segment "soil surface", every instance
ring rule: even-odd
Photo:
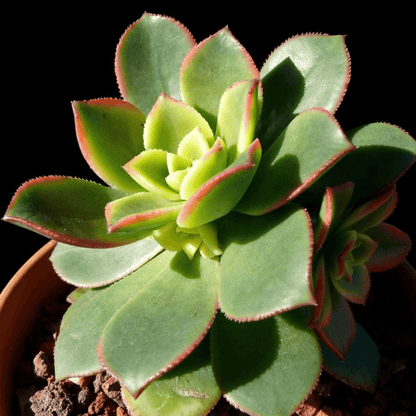
[[[357,320],[368,332],[378,345],[381,357],[381,371],[376,391],[371,393],[352,388],[323,372],[320,380],[315,389],[306,401],[298,407],[293,416],[410,416],[415,414],[415,385],[414,377],[416,373],[416,333],[414,324],[398,289],[387,273],[377,273],[372,276],[372,287],[366,307],[353,305],[353,310]],[[60,320],[69,304],[63,300],[45,305],[42,316],[27,343],[25,355],[21,362],[16,375],[16,415],[26,416],[127,416],[128,412],[122,401],[119,382],[104,372],[94,376],[81,378],[78,385],[69,380],[57,382],[53,375],[53,353],[54,343],[58,333]],[[221,399],[209,415],[214,416],[242,416],[246,414],[230,406],[225,399]]]

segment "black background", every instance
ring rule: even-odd
[[[270,52],[288,38],[299,33],[316,32],[345,35],[352,62],[352,77],[347,93],[335,116],[345,130],[367,123],[381,121],[397,125],[416,138],[415,93],[415,35],[411,18],[414,14],[409,5],[400,9],[378,5],[378,11],[328,7],[322,2],[311,4],[307,9],[298,2],[280,7],[281,3],[270,3],[268,7],[251,4],[232,9],[225,3],[195,3],[191,6],[180,7],[153,2],[143,6],[141,2],[112,4],[84,2],[82,6],[22,6],[19,1],[3,14],[2,39],[3,94],[1,148],[1,183],[0,216],[4,213],[16,189],[26,180],[43,175],[58,174],[98,180],[82,157],[76,142],[71,105],[71,101],[107,97],[120,97],[114,74],[114,54],[118,40],[128,25],[140,18],[144,11],[172,16],[188,27],[198,42],[226,26],[250,53],[260,69]],[[2,238],[0,288],[6,283],[23,263],[23,262],[49,240],[34,233],[1,221],[0,231]],[[415,192],[416,168],[414,165],[398,183],[399,204],[389,222],[406,231],[416,240],[414,197]],[[408,258],[416,265],[415,247]]]

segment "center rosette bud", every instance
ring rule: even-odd
[[[246,100],[258,94],[258,81],[245,81],[233,85],[225,92],[220,105],[216,135],[208,123],[196,109],[164,94],[160,96],[145,121],[143,139],[145,150],[127,163],[123,168],[144,190],[109,203],[106,209],[106,215],[109,232],[137,229],[143,230],[144,235],[152,235],[158,243],[168,250],[184,250],[191,259],[198,250],[206,257],[214,257],[222,254],[217,237],[216,220],[227,214],[235,207],[246,191],[255,173],[261,157],[261,149],[259,140],[253,141],[258,109],[253,110],[255,100]],[[244,97],[241,114],[234,117],[233,123],[240,117],[238,128],[226,126],[225,122],[230,111],[230,97],[243,93]]]

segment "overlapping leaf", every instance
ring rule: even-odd
[[[283,205],[301,193],[344,156],[355,149],[330,113],[322,109],[311,109],[299,114],[289,125],[262,157],[258,171],[249,188],[237,207],[238,211],[250,214],[259,215],[269,212]]]
[[[197,256],[191,262],[183,252],[179,252],[173,257],[171,252],[164,252],[155,259],[164,263],[143,287],[130,298],[128,302],[113,315],[105,327],[100,339],[98,353],[100,360],[111,373],[116,375],[136,399],[148,384],[185,359],[202,340],[212,323],[217,309],[218,262]],[[153,268],[151,261],[138,271],[148,276],[147,265]]]
[[[128,192],[138,192],[143,190],[121,167],[143,150],[143,128],[145,117],[138,109],[125,101],[113,99],[101,99],[82,102],[74,102],[73,107],[78,143],[85,159],[96,174],[108,184],[118,189]]]
[[[298,404],[308,396],[320,376],[321,368],[321,356],[319,344],[312,330],[308,329],[300,310],[288,312],[257,322],[239,323],[228,320],[221,313],[216,317],[212,330],[212,342],[213,366],[218,382],[228,401],[238,408],[252,415],[281,415],[289,416]]]
[[[140,19],[129,27],[123,35],[117,47],[116,56],[116,74],[120,90],[124,98],[146,114],[150,111],[158,96],[163,92],[176,99],[181,99],[179,80],[179,73],[183,59],[196,43],[188,30],[180,23],[172,19],[145,13]]]
[[[56,272],[62,279],[71,284],[80,287],[97,287],[107,285],[126,276],[136,270],[159,253],[162,249],[153,239],[144,239],[133,243],[113,248],[91,250],[87,248],[58,243],[51,256],[50,259]]]
[[[220,308],[229,318],[239,321],[248,321],[257,320],[308,304],[315,304],[312,292],[310,270],[313,240],[311,227],[307,213],[298,207],[288,207],[267,215],[256,217],[246,217],[240,214],[229,216],[220,223],[220,240],[223,246],[224,253],[221,258],[221,275],[219,295]],[[290,279],[290,286],[286,283]]]
[[[49,176],[28,181],[19,188],[11,202],[5,215],[6,220],[32,230],[55,240],[69,244],[86,247],[110,247],[130,243],[146,236],[147,232],[139,231],[109,234],[107,229],[104,211],[107,204],[126,195],[127,193],[95,183],[74,178],[54,176]]]
[[[300,113],[310,108],[321,107],[332,113],[338,108],[345,94],[350,78],[350,62],[344,36],[331,36],[319,34],[306,34],[292,37],[272,52],[261,70],[261,79],[264,89],[264,105],[257,132],[258,136],[261,140],[265,150],[271,145],[293,119]]]

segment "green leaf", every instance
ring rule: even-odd
[[[54,176],[48,176],[31,180],[23,184],[16,193],[9,206],[4,218],[7,221],[27,228],[60,242],[78,246],[100,248],[104,248],[131,243],[143,237],[142,231],[108,233],[104,212],[106,205],[114,200],[124,197],[126,193],[92,182],[73,178]]]
[[[156,194],[149,192],[141,192],[136,194],[130,195],[111,202],[106,207],[106,216],[108,227],[110,234],[119,230],[140,230],[144,235],[148,235],[152,231],[170,222],[175,221],[178,214],[184,202],[173,202],[165,199]]]
[[[183,361],[176,367],[153,382],[147,387],[137,400],[134,400],[127,389],[123,388],[123,395],[129,409],[136,414],[144,416],[153,416],[159,414],[163,414],[171,416],[196,415],[207,414],[210,409],[215,405],[220,398],[222,394],[216,382],[211,364],[210,343],[210,337],[206,336],[199,346]]]
[[[357,323],[355,323],[356,329],[356,335],[348,354],[343,362],[329,350],[324,343],[321,342],[324,370],[336,378],[355,388],[363,389],[370,392],[374,392],[378,380],[379,364],[380,358],[377,347],[371,338],[363,328]]]
[[[329,281],[326,270],[324,256],[320,255],[316,261],[314,267],[314,294],[317,305],[314,307],[304,308],[304,310],[308,311],[310,316],[309,327],[312,328],[317,327],[321,328],[327,326],[331,320],[332,308],[331,291]]]
[[[323,109],[317,108],[302,112],[296,117],[263,156],[256,174],[246,193],[236,208],[240,212],[255,215],[260,215],[273,210],[281,206],[297,196],[307,188],[346,154],[354,150],[354,146],[349,142],[337,122],[330,113]]]
[[[144,13],[142,17],[128,28],[121,38],[117,47],[115,64],[118,84],[123,97],[137,107],[146,114],[150,111],[158,96],[163,92],[179,100],[181,99],[179,80],[179,73],[183,59],[195,44],[194,40],[190,32],[180,23],[171,18]]]
[[[221,313],[217,315],[212,330],[212,347],[213,365],[219,386],[224,392],[227,399],[236,407],[251,415],[272,416],[289,416],[299,403],[307,397],[317,382],[321,372],[321,356],[318,342],[313,331],[308,328],[301,312],[297,310],[278,315],[262,321],[246,323],[239,323],[227,320]]]
[[[351,204],[355,204],[361,199],[383,188],[387,185],[398,180],[416,161],[416,141],[409,135],[398,127],[383,123],[372,123],[347,131],[347,136],[358,149],[347,155],[333,168],[314,184],[300,197],[301,201],[315,202],[320,199],[327,186],[334,186],[347,181],[353,182],[355,186]]]
[[[50,258],[56,273],[65,281],[73,285],[81,287],[97,287],[107,285],[126,276],[136,270],[159,253],[162,249],[153,239],[144,239],[130,244],[118,247],[106,249],[93,249],[58,243]]]
[[[349,301],[355,303],[363,305],[365,304],[370,288],[370,277],[368,271],[364,265],[356,265],[358,266],[353,266],[353,270],[350,281],[344,278],[339,280],[333,279],[332,278],[332,282],[337,291],[345,298]]]
[[[260,112],[261,106],[261,97],[259,97],[259,80],[255,79],[253,80],[238,82],[227,89],[221,98],[219,109],[216,136],[222,138],[225,142],[227,146],[228,156],[228,165],[232,164],[249,146],[254,139],[255,129]]]
[[[328,187],[325,192],[318,218],[314,224],[315,246],[316,251],[320,250],[328,235],[330,233],[331,227],[337,226],[339,220],[347,208],[353,192],[354,184],[350,182],[334,187]]]
[[[182,97],[185,102],[198,110],[209,123],[213,131],[215,131],[218,111],[221,98],[226,89],[236,82],[255,78],[259,79],[259,73],[252,59],[245,49],[241,46],[226,27],[205,40],[193,48],[183,61],[180,77]]]
[[[180,189],[180,195],[182,200],[188,200],[198,189],[202,185],[214,176],[221,172],[226,167],[227,159],[227,147],[219,137],[213,147],[204,155],[200,159],[196,160],[186,174],[182,182]]]
[[[393,184],[382,193],[360,205],[354,208],[350,214],[344,218],[340,226],[343,229],[348,229],[350,228],[358,232],[362,232],[370,228],[375,226],[387,218],[393,211],[396,206],[398,197],[395,184]]]
[[[309,217],[305,211],[295,206],[289,206],[263,216],[255,217],[238,214],[224,218],[219,228],[219,240],[224,252],[221,258],[221,274],[219,294],[219,301],[222,311],[233,320],[248,321],[263,319],[280,312],[306,305],[315,304],[312,290],[310,265],[312,256],[313,238]]]
[[[74,290],[67,296],[66,301],[71,304],[72,304],[78,300],[84,294],[90,290],[90,289],[83,287],[78,287]],[[57,244],[61,244],[63,243],[59,243]]]
[[[261,149],[259,140],[255,140],[245,152],[230,166],[203,184],[188,200],[184,205],[176,220],[179,226],[187,228],[193,228],[215,220],[227,214],[233,209],[244,194],[248,187],[257,169],[261,156]]]
[[[331,321],[325,328],[315,327],[315,331],[321,339],[327,346],[340,360],[344,360],[350,349],[356,333],[355,321],[349,305],[346,299],[340,295],[336,290],[332,290],[331,300],[332,304],[332,310]]]
[[[408,234],[387,223],[381,223],[376,226],[365,231],[365,234],[378,243],[377,249],[366,265],[367,269],[371,272],[378,272],[390,269],[403,261],[411,249],[411,240]]]
[[[58,379],[96,373],[101,371],[102,367],[97,354],[98,343],[105,327],[113,315],[138,293],[163,270],[173,257],[174,253],[164,252],[133,273],[109,286],[95,289],[91,289],[70,307],[63,318],[55,349],[55,372]],[[91,317],[94,317],[94,325],[85,325],[91,321]]]
[[[145,120],[145,116],[131,104],[117,99],[99,99],[82,102],[73,102],[73,108],[78,142],[84,157],[90,166],[98,176],[111,186],[130,193],[143,190],[121,167],[131,159],[144,150],[143,143],[143,127]]]
[[[161,149],[171,153],[178,153],[178,149],[181,142],[187,135],[195,130],[199,126],[201,137],[208,142],[208,147],[203,151],[201,155],[213,144],[214,140],[212,131],[206,120],[192,107],[182,102],[173,99],[165,94],[162,93],[157,100],[146,120],[143,138],[145,149]],[[189,155],[178,154],[189,157]]]
[[[133,178],[146,190],[154,193],[167,200],[176,201],[180,199],[179,194],[170,187],[166,181],[166,178],[169,174],[167,163],[167,152],[159,149],[150,149],[145,151],[144,151],[127,163],[124,168],[129,174]]]
[[[345,45],[345,36],[330,36],[318,34],[307,34],[293,37],[285,42],[272,53],[265,63],[261,71],[261,78],[264,89],[264,103],[257,134],[266,150],[295,117],[304,110],[316,107],[321,107],[332,113],[336,111],[344,96],[350,79],[350,64],[349,55]]]
[[[209,260],[196,255],[192,261],[188,260],[185,253],[180,252],[171,260],[165,261],[165,265],[152,280],[124,305],[112,318],[106,327],[100,341],[98,351],[101,361],[110,372],[116,376],[129,391],[133,398],[137,398],[146,386],[186,358],[202,340],[211,325],[217,309],[217,283],[219,268],[218,261]]]

